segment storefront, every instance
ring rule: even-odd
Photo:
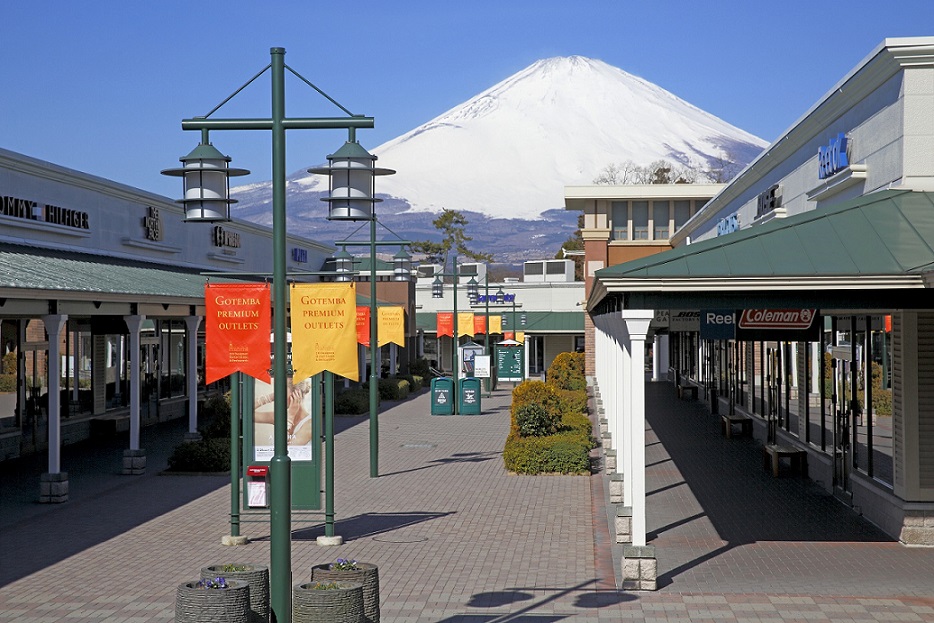
[[[672,380],[698,388],[699,397],[721,413],[748,415],[755,438],[765,447],[780,446],[805,455],[808,476],[890,534],[906,543],[934,545],[934,396],[929,390],[934,366],[934,271],[934,38],[887,39],[844,78],[672,237],[673,250],[598,271],[587,306],[607,345],[627,332],[609,320],[647,310],[655,314],[647,337],[664,336]],[[672,324],[674,317],[692,316],[696,323]]]
[[[197,403],[204,387],[204,286],[207,280],[261,280],[272,271],[271,230],[242,221],[184,224],[182,208],[170,199],[0,149],[0,344],[0,461],[49,448],[49,476],[65,471],[60,464],[60,446],[99,434],[130,431],[130,474],[146,461],[139,445],[139,426],[188,416],[190,434],[197,431]],[[320,271],[332,248],[311,241],[289,237],[289,272]],[[50,488],[67,493],[67,486]]]

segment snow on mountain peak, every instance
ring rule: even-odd
[[[380,165],[397,170],[396,175],[379,178],[376,192],[407,200],[413,210],[437,212],[444,208],[479,212],[496,217],[534,219],[546,210],[564,207],[564,185],[589,184],[609,164],[631,161],[643,166],[660,159],[703,167],[724,158],[745,165],[765,146],[765,142],[691,105],[658,86],[604,62],[581,56],[543,58],[458,106],[371,151],[378,156]],[[308,177],[297,176],[295,190],[309,191],[321,188]]]

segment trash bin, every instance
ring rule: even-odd
[[[268,481],[268,466],[262,465],[251,465],[247,467],[247,506],[253,508],[265,508],[269,506]]]
[[[460,387],[458,409],[459,415],[477,415],[481,414],[481,379],[474,377],[468,377],[460,380]]]
[[[454,386],[453,379],[446,377],[438,377],[432,379],[430,384],[431,404],[431,415],[454,415]]]

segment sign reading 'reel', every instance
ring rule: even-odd
[[[814,341],[819,339],[820,329],[820,323],[815,321],[820,317],[816,309],[745,309],[740,312],[736,328],[736,339],[741,340]]]
[[[829,145],[820,147],[818,151],[819,173],[819,179],[825,179],[830,177],[849,166],[847,155],[847,139],[844,133],[840,133],[837,137],[831,139]]]

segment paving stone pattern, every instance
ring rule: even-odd
[[[324,533],[321,515],[293,517],[292,568],[294,584],[309,579],[311,566],[342,557],[378,564],[383,623],[593,623],[607,621],[934,621],[934,549],[904,547],[890,539],[804,479],[774,478],[761,467],[761,450],[751,439],[723,439],[717,419],[706,412],[701,402],[679,401],[670,383],[647,384],[647,479],[649,543],[656,547],[660,589],[654,592],[618,591],[621,548],[609,537],[615,510],[608,500],[608,476],[596,464],[593,476],[518,476],[505,473],[500,452],[509,427],[509,388],[483,400],[483,416],[431,416],[427,392],[403,403],[387,405],[380,415],[380,478],[369,478],[367,418],[338,418],[336,444],[336,533],[346,540],[340,547],[320,547],[314,539]],[[229,530],[229,477],[160,475],[171,447],[185,436],[183,422],[143,429],[143,446],[147,448],[147,473],[139,476],[120,475],[124,440],[65,448],[62,462],[71,482],[70,501],[59,505],[37,505],[42,456],[0,464],[0,623],[166,623],[173,620],[176,585],[198,577],[200,567],[228,562],[269,563],[269,526],[263,521],[242,524],[249,545],[233,548],[219,544]]]

